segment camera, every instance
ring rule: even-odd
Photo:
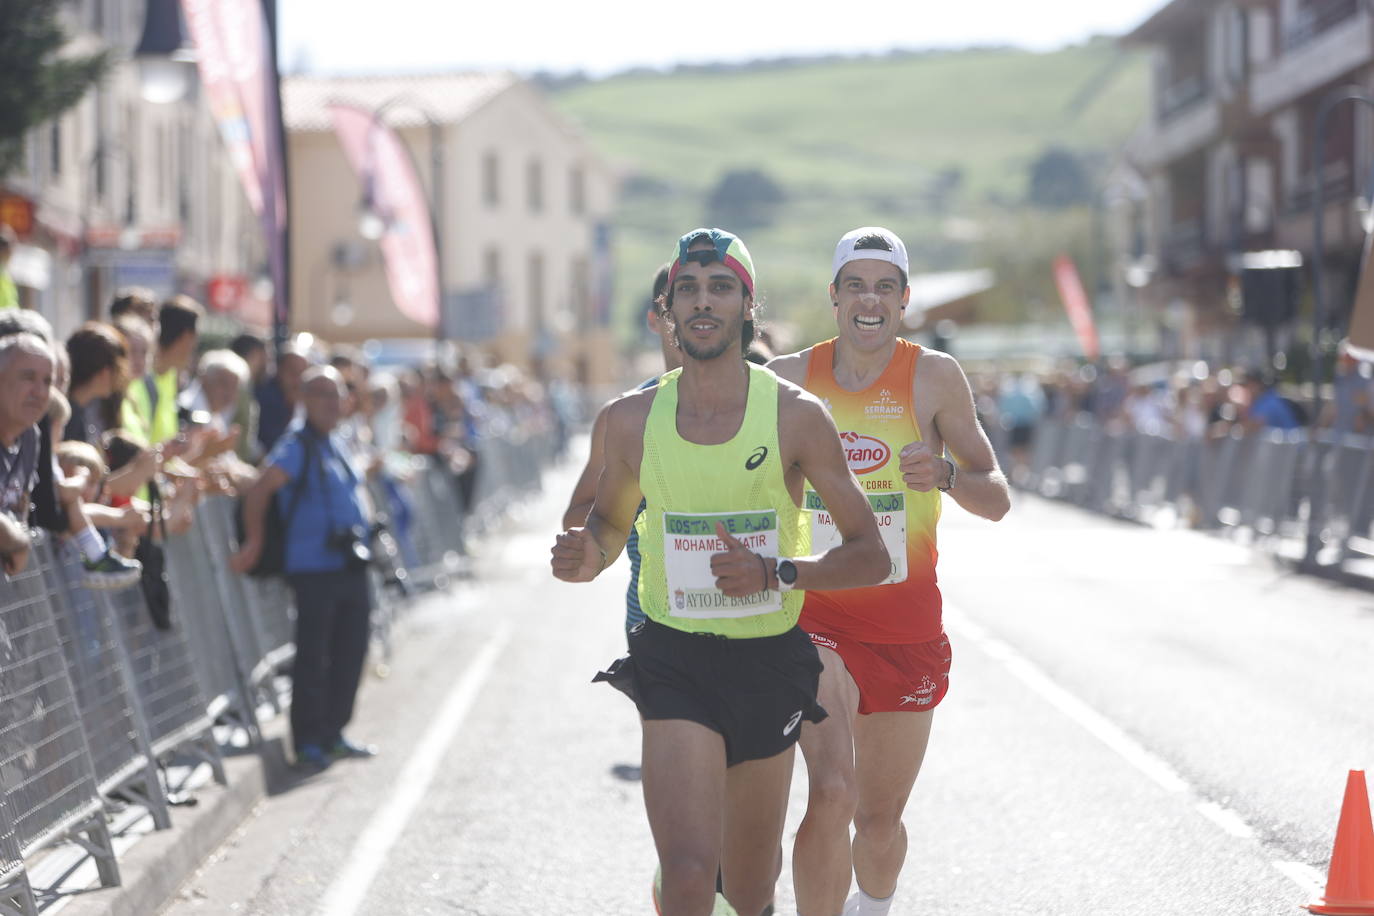
[[[326,545],[329,549],[342,554],[345,560],[346,568],[350,570],[362,570],[367,568],[372,560],[372,552],[368,543],[370,539],[367,529],[360,525],[348,528],[338,529],[330,533],[326,540]]]

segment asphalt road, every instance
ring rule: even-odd
[[[894,914],[1291,914],[1324,878],[1348,769],[1374,767],[1374,595],[1288,574],[1243,547],[1209,536],[1144,529],[1019,495],[1010,516],[996,525],[970,518],[949,501],[941,530],[941,571],[955,660],[951,694],[937,714],[932,746],[906,818],[912,845]],[[588,586],[558,584],[547,572],[548,549],[574,468],[549,478],[544,497],[482,549],[476,582],[419,604],[404,622],[389,678],[366,680],[353,735],[382,745],[384,756],[367,763],[344,763],[271,796],[167,909],[165,914],[631,914],[652,912],[648,890],[655,863],[637,783],[638,727],[632,706],[617,692],[588,681],[621,647],[625,561]],[[787,842],[803,810],[806,771],[798,763]],[[787,871],[778,889],[779,914],[794,912]]]

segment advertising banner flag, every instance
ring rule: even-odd
[[[367,109],[337,102],[329,106],[335,130],[346,156],[363,187],[364,202],[381,222],[382,234],[379,240],[393,302],[402,314],[427,328],[436,329],[440,321],[440,295],[437,270],[438,260],[429,205],[410,154],[398,134]]]
[[[284,153],[280,128],[280,103],[269,29],[261,0],[181,0],[188,30],[196,48],[201,81],[208,103],[252,209],[259,217],[264,237],[273,289],[274,317],[281,328],[288,326],[287,225],[287,202]]]
[[[1087,359],[1094,362],[1099,356],[1099,342],[1089,301],[1074,262],[1069,256],[1062,254],[1055,258],[1053,267],[1056,285],[1070,322],[1082,346]]]

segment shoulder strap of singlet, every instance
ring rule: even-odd
[[[813,389],[813,383],[830,379],[833,375],[835,338],[813,345],[809,358],[803,387],[809,390]]]

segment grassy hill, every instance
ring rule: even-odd
[[[1147,68],[1141,58],[1127,58],[1108,40],[1048,53],[995,49],[791,62],[785,65],[621,75],[556,92],[550,98],[627,177],[617,217],[617,312],[628,329],[653,272],[681,231],[713,220],[707,197],[725,173],[755,168],[767,174],[783,193],[769,226],[739,229],[754,254],[769,319],[795,323],[804,336],[825,331],[829,318],[825,294],[830,254],[839,235],[859,224],[885,224],[906,238],[916,271],[979,266],[979,247],[969,241],[1025,201],[1030,165],[1049,147],[1072,149],[1090,163],[1103,164],[1139,123],[1147,107]]]

